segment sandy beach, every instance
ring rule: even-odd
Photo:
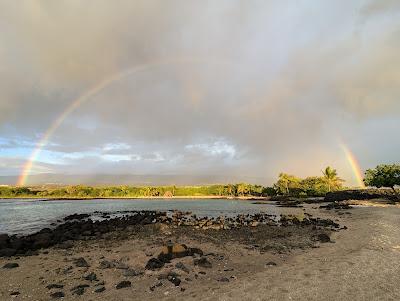
[[[348,228],[337,231],[310,225],[289,225],[285,226],[263,225],[227,230],[203,230],[159,224],[129,227],[126,231],[105,233],[100,239],[81,240],[40,250],[37,255],[0,258],[0,300],[7,300],[241,300],[400,300],[400,267],[397,263],[400,255],[400,211],[393,207],[358,207],[348,210],[325,210],[311,204],[300,208],[289,208],[296,214],[304,212],[313,216],[332,220]],[[155,258],[171,243],[177,247],[181,244],[201,250],[203,254],[174,258],[160,268],[150,269],[146,266],[151,258]],[[327,234],[332,238],[330,243],[315,238],[320,234]]]

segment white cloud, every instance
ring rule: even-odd
[[[131,146],[129,144],[125,143],[108,143],[104,145],[103,150],[103,151],[108,152],[108,151],[121,150],[127,150],[131,149]]]
[[[208,156],[219,156],[229,158],[231,159],[235,157],[236,153],[236,150],[234,146],[223,141],[216,141],[212,143],[210,143],[190,144],[185,146],[185,149],[192,152],[197,152],[203,155]]]
[[[114,162],[125,161],[130,161],[132,160],[132,156],[130,155],[117,155],[103,154],[105,155],[101,155],[101,158],[105,160]]]

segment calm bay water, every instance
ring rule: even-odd
[[[203,216],[216,217],[220,215],[231,216],[239,214],[253,214],[259,212],[265,212],[269,214],[279,214],[281,209],[271,204],[255,204],[251,201],[235,200],[183,199],[176,200],[166,199],[125,199],[121,200],[115,199],[75,200],[63,200],[51,201],[18,199],[0,200],[0,233],[17,234],[27,234],[35,232],[68,215],[76,213],[92,213],[96,211],[114,213],[112,212],[131,210],[154,210],[165,211],[172,210],[189,211],[199,216]]]

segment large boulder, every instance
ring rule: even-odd
[[[178,258],[180,258],[188,256],[192,256],[196,254],[201,256],[203,255],[203,251],[197,248],[190,248],[188,247],[184,244],[176,244],[170,243],[168,244],[162,248],[162,250],[158,256],[158,259],[164,262],[168,262],[173,259]]]

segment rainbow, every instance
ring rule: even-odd
[[[350,165],[356,179],[358,186],[365,189],[365,185],[363,181],[363,173],[358,161],[355,156],[352,152],[347,145],[342,142],[341,141],[340,145],[342,149],[345,154],[347,160]]]
[[[23,166],[22,170],[18,178],[16,186],[23,186],[25,185],[33,167],[35,162],[38,158],[42,150],[47,144],[52,135],[53,135],[67,117],[83,104],[106,88],[111,84],[128,76],[156,67],[164,65],[177,64],[195,63],[233,65],[233,63],[229,61],[192,58],[178,58],[180,59],[160,60],[151,62],[133,67],[122,72],[114,74],[96,84],[75,99],[70,104],[43,134],[40,139],[36,144],[30,156]]]
[[[228,65],[233,65],[233,63],[229,61],[203,59],[195,58],[179,58],[181,59],[163,60],[150,62],[146,64],[138,65],[119,73],[114,74],[109,77],[104,79],[93,86],[71,102],[71,103],[58,117],[44,133],[36,144],[31,154],[23,166],[16,185],[21,186],[25,185],[34,165],[42,150],[48,143],[50,138],[57,130],[68,116],[94,96],[99,93],[113,83],[133,74],[140,72],[159,66],[173,64],[198,63],[211,64],[209,63]],[[343,142],[339,142],[352,169],[358,184],[362,188],[364,188],[363,177],[361,169],[355,156]]]

